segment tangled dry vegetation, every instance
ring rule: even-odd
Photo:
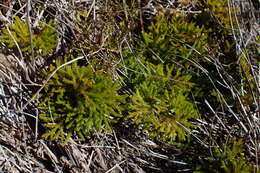
[[[84,172],[88,173],[103,172],[109,173],[130,172],[229,172],[236,173],[241,172],[259,172],[260,138],[260,47],[260,5],[258,0],[229,0],[219,2],[215,0],[118,0],[111,1],[103,0],[65,0],[53,1],[30,0],[24,1],[15,0],[11,1],[1,1],[0,69],[0,172]],[[225,8],[220,5],[225,2]],[[68,87],[59,88],[64,85]]]

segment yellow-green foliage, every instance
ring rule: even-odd
[[[243,147],[245,145],[244,144],[243,140],[241,140],[235,141],[234,139],[225,144],[223,144],[221,148],[217,148],[217,147],[214,148],[213,157],[212,157],[207,160],[201,160],[201,164],[197,166],[195,173],[209,173],[207,172],[216,173],[253,173],[254,171],[254,166],[246,159]]]
[[[189,22],[188,19],[185,15],[179,14],[181,15],[172,16],[169,18],[163,15],[158,15],[152,25],[148,27],[147,32],[143,32],[142,34],[144,41],[144,46],[148,50],[143,53],[147,54],[154,55],[147,58],[153,58],[148,61],[156,61],[156,63],[172,63],[176,62],[180,63],[188,68],[192,64],[191,61],[198,61],[198,62],[203,60],[202,56],[210,54],[206,50],[208,43],[207,44],[208,39],[207,30],[202,27],[198,26],[193,22]],[[160,56],[161,60],[157,58]],[[186,59],[192,60],[190,61]]]
[[[22,20],[18,17],[15,17],[14,22],[13,24],[9,24],[6,26],[10,29],[4,28],[6,29],[2,29],[2,34],[0,37],[1,41],[5,42],[10,48],[15,48],[17,47],[16,42],[21,50],[21,51],[26,52],[30,54],[32,53],[32,50],[38,55],[46,56],[47,54],[52,53],[54,48],[56,47],[57,41],[57,35],[55,32],[55,24],[51,21],[48,23],[42,22],[39,27],[34,33],[32,28],[32,34],[30,38],[30,35],[29,28],[27,23]],[[31,37],[32,39],[32,46],[31,43]]]
[[[206,4],[207,4],[209,8],[205,11],[207,11],[213,14],[213,16],[215,16],[217,21],[224,25],[224,27],[230,28],[230,22],[229,18],[228,3],[227,5],[228,1],[226,0],[206,0]]]
[[[249,92],[247,91],[254,90],[255,90],[257,86],[256,85],[253,75],[251,73],[250,65],[248,63],[246,58],[244,54],[240,56],[240,66],[242,79],[241,82],[242,82],[241,87],[241,92],[242,100],[244,104],[244,105],[251,106],[253,105],[253,96],[251,92]]]
[[[190,89],[189,88],[193,84],[189,82],[190,76],[181,74],[181,69],[175,68],[174,65],[165,67],[161,64],[155,65],[149,63],[143,71],[144,72],[143,76],[138,76],[143,80],[135,87],[135,91],[131,97],[132,103],[129,107],[129,117],[134,123],[139,124],[142,129],[149,132],[149,135],[153,137],[157,137],[163,140],[175,140],[177,136],[178,140],[185,140],[188,133],[189,135],[188,129],[194,127],[188,120],[191,118],[198,118],[198,113],[192,101],[188,97]]]
[[[206,0],[201,3],[201,13],[200,13],[193,15],[197,17],[197,23],[198,23],[207,27],[214,28],[216,32],[218,30],[222,32],[227,29],[231,31],[231,23],[235,29],[236,27],[236,23],[234,19],[234,11],[237,9],[235,9],[230,6],[230,9],[228,6],[228,0]]]
[[[188,74],[187,70],[195,66],[193,62],[201,62],[205,61],[201,56],[209,54],[205,48],[207,45],[207,35],[206,30],[202,27],[197,26],[192,22],[188,22],[185,15],[180,15],[168,17],[161,14],[156,17],[154,22],[148,27],[146,31],[142,33],[143,41],[138,40],[138,46],[133,54],[126,51],[124,52],[128,55],[125,59],[125,65],[130,69],[127,74],[129,78],[126,81],[133,91],[131,98],[133,105],[129,105],[129,117],[134,123],[139,124],[142,129],[149,132],[150,136],[159,138],[163,140],[185,140],[188,134],[190,129],[196,127],[189,121],[193,118],[198,118],[198,113],[190,96],[191,88],[195,86],[191,81],[192,75]]]
[[[85,66],[81,67],[76,64],[67,66],[57,72],[46,86],[47,95],[41,104],[44,111],[39,117],[46,123],[44,125],[51,130],[43,136],[51,138],[49,139],[55,139],[59,136],[64,141],[66,136],[68,138],[76,132],[81,138],[85,137],[87,132],[99,131],[103,129],[107,131],[111,130],[110,123],[116,121],[116,117],[121,117],[121,108],[120,104],[124,102],[126,96],[120,96],[117,92],[120,88],[119,84],[108,76],[100,72],[93,72],[90,66]],[[52,71],[55,67],[51,67]]]

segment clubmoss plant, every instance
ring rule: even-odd
[[[226,173],[251,173],[255,172],[255,169],[252,163],[247,159],[246,159],[244,151],[244,143],[241,139],[237,141],[233,139],[227,142],[227,144],[223,144],[220,148],[216,147],[214,149],[213,153],[213,157],[211,157],[206,160],[200,160],[200,164],[197,165],[196,171],[193,172],[196,173],[204,173],[208,172],[217,173],[221,172]]]
[[[28,53],[30,57],[31,53],[32,55],[32,51],[38,55],[45,56],[52,53],[57,44],[57,35],[55,31],[56,25],[51,21],[47,23],[46,22],[42,22],[39,27],[40,28],[34,30],[32,29],[33,32],[30,38],[30,33],[29,28],[27,23],[19,18],[20,17],[15,17],[13,24],[9,24],[8,23],[7,28],[2,29],[2,35],[0,36],[0,40],[7,44],[8,48],[17,48],[17,44],[23,53]],[[31,43],[31,37],[32,39],[32,46]]]
[[[43,112],[39,117],[44,121],[44,125],[51,130],[43,135],[53,140],[61,137],[62,141],[66,141],[71,136],[76,133],[83,139],[86,137],[88,132],[100,131],[102,130],[107,131],[111,131],[111,123],[116,122],[116,118],[122,116],[120,111],[122,110],[121,105],[125,100],[126,95],[118,95],[117,91],[120,89],[120,85],[115,81],[112,80],[110,76],[107,76],[101,72],[94,72],[90,66],[78,66],[75,62],[75,64],[67,66],[57,72],[46,86],[46,92],[48,93],[45,97],[41,105]],[[52,65],[51,70],[55,69]]]
[[[132,103],[129,107],[129,118],[135,123],[139,125],[143,130],[149,132],[150,137],[156,137],[162,140],[173,140],[177,139],[181,140],[185,140],[189,133],[189,129],[195,127],[191,122],[190,124],[189,119],[196,118],[198,117],[198,113],[193,102],[189,99],[188,94],[189,96],[190,87],[192,84],[189,80],[191,76],[181,74],[181,69],[177,68],[173,65],[171,66],[155,65],[148,63],[143,71],[143,81],[135,86],[135,91],[131,97]],[[141,78],[140,74],[138,78]]]

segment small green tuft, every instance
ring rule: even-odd
[[[45,56],[48,54],[52,53],[57,44],[57,35],[55,31],[56,25],[51,21],[48,23],[42,22],[39,27],[39,30],[32,33],[31,38],[29,29],[28,24],[19,18],[20,17],[15,17],[14,23],[12,24],[7,25],[8,28],[2,29],[3,34],[0,36],[0,40],[6,43],[9,48],[16,48],[18,45],[21,50],[21,51],[29,53],[29,55],[33,53],[33,52],[37,54],[35,55],[40,55]]]
[[[76,64],[67,66],[57,72],[46,86],[46,91],[48,94],[44,99],[41,105],[43,112],[39,117],[45,122],[45,126],[51,129],[49,132],[44,134],[45,137],[49,137],[53,140],[60,136],[63,141],[65,141],[76,132],[81,138],[85,138],[87,132],[100,131],[103,129],[107,131],[111,130],[110,122],[116,122],[116,117],[120,117],[121,105],[125,100],[125,95],[120,96],[117,92],[120,88],[119,84],[108,76],[100,72],[93,72],[90,66],[81,67]],[[50,68],[54,70],[54,67]]]

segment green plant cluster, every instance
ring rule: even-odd
[[[253,173],[254,171],[254,167],[246,158],[244,154],[244,143],[241,139],[237,141],[233,139],[226,144],[222,144],[221,148],[215,147],[213,151],[213,156],[208,158],[207,160],[203,159],[199,159],[201,163],[197,164],[196,171],[193,172],[195,173],[206,173],[208,172],[217,173],[221,172],[226,173]]]
[[[192,91],[196,86],[198,90],[202,87],[195,84],[196,80],[200,71],[195,68],[199,63],[205,61],[204,56],[208,55],[208,51],[204,48],[208,46],[207,40],[208,40],[207,30],[199,26],[192,22],[188,22],[185,15],[171,16],[171,17],[160,14],[142,35],[142,40],[137,40],[138,46],[133,48],[133,52],[123,51],[126,55],[125,62],[128,77],[125,81],[133,93],[131,97],[133,105],[129,106],[129,117],[134,123],[139,124],[142,129],[149,132],[150,136],[158,137],[164,140],[174,139],[185,140],[190,132],[191,129],[196,127],[190,121],[200,116],[191,96]],[[193,73],[190,73],[191,69]]]
[[[143,41],[138,41],[138,45],[135,49],[133,56],[137,56],[139,60],[142,55],[144,61],[150,62],[154,64],[163,64],[168,65],[175,64],[177,68],[181,68],[183,76],[187,74],[193,76],[190,80],[194,83],[192,90],[194,95],[200,97],[211,95],[213,87],[209,81],[207,76],[209,73],[214,74],[216,73],[213,63],[210,61],[210,57],[215,53],[216,49],[211,36],[210,37],[211,29],[206,29],[203,25],[201,26],[190,20],[191,17],[184,14],[175,14],[171,16],[166,16],[163,14],[159,14],[155,19],[153,23],[142,33],[142,37]],[[130,60],[125,60],[130,62],[130,67],[132,67],[131,63],[134,65],[137,58],[133,58]]]
[[[189,80],[191,76],[187,75],[183,76],[181,73],[180,69],[176,69],[174,65],[165,67],[161,64],[157,65],[150,64],[146,66],[146,72],[144,73],[142,79],[144,80],[139,85],[135,87],[135,91],[131,97],[132,103],[129,107],[129,117],[133,122],[142,126],[142,129],[148,131],[150,136],[158,137],[164,140],[170,139],[175,141],[176,135],[179,140],[185,140],[186,136],[189,132],[188,128],[196,127],[187,120],[198,117],[198,113],[192,101],[188,97],[190,89],[188,87],[193,85]]]
[[[7,28],[2,29],[2,34],[0,37],[1,41],[2,41],[7,44],[9,48],[17,48],[21,49],[21,51],[25,53],[25,52],[29,54],[29,57],[34,51],[35,55],[38,55],[45,56],[52,53],[54,49],[57,45],[57,34],[55,31],[56,26],[51,20],[47,23],[42,21],[38,29],[32,28],[31,34],[30,36],[30,31],[27,23],[16,16],[13,24],[9,24],[8,23]]]
[[[155,22],[150,25],[147,29],[147,31],[142,33],[142,35],[144,42],[140,43],[140,47],[144,49],[143,53],[147,56],[147,60],[156,63],[178,63],[188,69],[192,64],[194,67],[195,63],[198,63],[205,60],[201,57],[208,55],[209,53],[206,49],[209,43],[208,34],[209,31],[202,26],[197,25],[193,22],[188,20],[187,16],[183,14],[177,14],[173,16],[168,17],[163,14],[159,14],[161,15],[156,16]]]
[[[42,110],[46,110],[39,116],[45,123],[43,124],[51,130],[44,135],[45,136],[53,140],[59,137],[61,137],[63,141],[72,136],[75,132],[82,138],[86,137],[87,132],[100,131],[103,129],[106,131],[111,131],[111,123],[115,121],[117,117],[121,117],[121,104],[125,102],[125,96],[117,93],[120,88],[120,85],[110,77],[100,72],[94,72],[90,66],[78,66],[76,62],[75,64],[67,66],[59,70],[48,83],[46,86],[47,95],[41,104]],[[56,69],[52,65],[51,70]],[[60,65],[58,61],[57,66]]]

